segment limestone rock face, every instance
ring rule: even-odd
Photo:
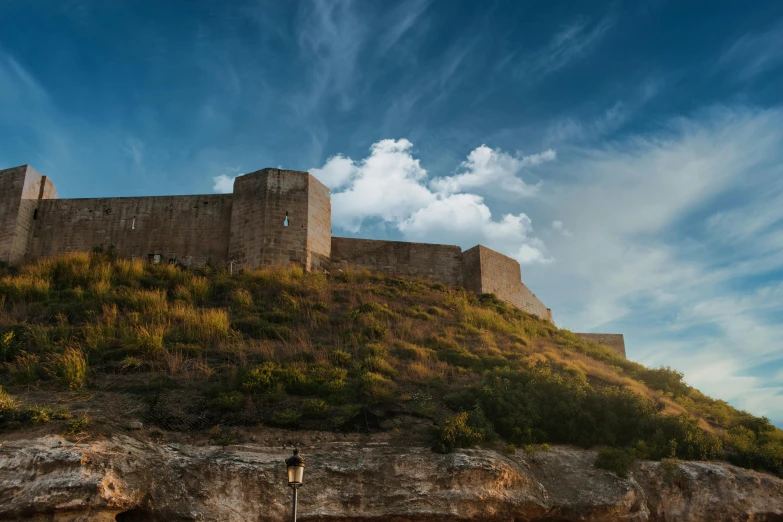
[[[433,454],[428,448],[399,446],[383,443],[331,442],[301,449],[307,460],[304,485],[300,491],[299,521],[535,521],[783,521],[783,480],[721,463],[685,462],[673,469],[662,469],[658,462],[642,462],[626,480],[594,467],[595,452],[562,446],[536,453],[507,455],[487,450],[467,450],[447,455]],[[205,447],[147,442],[120,435],[80,445],[56,436],[10,442],[0,447],[0,520],[81,521],[207,521],[289,521],[291,493],[286,484],[284,461],[291,449],[254,446]]]

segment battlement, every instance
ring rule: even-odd
[[[520,309],[552,322],[552,312],[522,283],[520,266],[517,261],[481,245],[463,251],[459,246],[332,237],[330,190],[308,172],[268,168],[236,177],[232,194],[216,195],[59,199],[52,181],[26,165],[0,171],[0,260],[12,264],[73,252],[112,247],[120,257],[144,259],[154,263],[166,262],[194,266],[209,262],[229,265],[233,271],[263,266],[301,265],[305,270],[339,269],[346,266],[424,277],[452,286],[461,286],[478,293],[490,293]],[[611,347],[624,355],[624,343],[620,334],[579,334]]]

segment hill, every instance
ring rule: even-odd
[[[682,374],[668,368],[649,369],[486,295],[481,296],[428,281],[348,270],[336,274],[304,273],[299,269],[256,270],[233,276],[208,266],[195,270],[113,258],[110,251],[51,258],[15,269],[3,266],[0,278],[0,351],[3,385],[0,394],[0,426],[4,438],[50,432],[93,437],[146,423],[159,437],[205,437],[222,445],[240,441],[260,425],[295,430],[349,432],[390,432],[431,444],[438,453],[472,445],[533,451],[550,443],[612,447],[600,453],[597,464],[622,474],[634,458],[726,459],[735,464],[783,476],[783,434],[767,421],[708,397],[684,383]]]

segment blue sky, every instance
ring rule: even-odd
[[[624,332],[629,358],[651,365],[671,364],[701,391],[783,424],[783,2],[642,2],[340,1],[320,2],[236,1],[4,0],[0,6],[0,167],[28,163],[54,179],[61,197],[118,196],[203,193],[229,190],[232,177],[268,166],[312,171],[333,188],[335,235],[491,246],[521,261],[524,280],[553,311],[557,323],[574,331]]]

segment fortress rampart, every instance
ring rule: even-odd
[[[0,171],[0,261],[14,264],[69,252],[90,251],[97,247],[113,247],[119,256],[194,266],[210,262],[229,265],[234,269],[297,264],[308,270],[323,270],[351,266],[428,278],[452,286],[462,286],[477,293],[493,293],[499,298],[525,311],[551,321],[552,313],[522,282],[520,264],[513,259],[480,245],[464,251],[459,246],[331,237],[331,202],[329,189],[309,173],[277,169],[265,169],[235,178],[233,194],[144,197],[59,199],[52,181],[27,165]],[[620,334],[598,334],[590,339],[605,344],[625,356],[624,344]]]

